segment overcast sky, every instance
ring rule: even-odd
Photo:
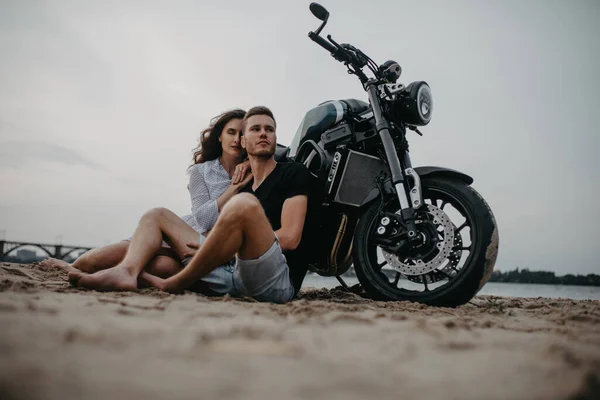
[[[201,129],[217,114],[232,107],[270,106],[277,117],[279,142],[288,145],[305,112],[324,100],[354,97],[367,99],[359,83],[306,35],[319,25],[308,9],[309,1],[123,1],[0,1],[0,229],[8,240],[45,242],[97,246],[129,237],[144,211],[162,205],[183,216],[190,208],[186,170]],[[332,15],[325,31],[341,42],[353,43],[379,62],[395,58],[403,68],[402,83],[425,79],[433,89],[435,108],[432,122],[423,129],[425,137],[409,136],[413,165],[438,165],[458,169],[475,177],[474,187],[488,200],[497,218],[501,238],[497,269],[506,270],[517,266],[566,273],[600,273],[599,226],[600,175],[596,155],[600,149],[600,137],[597,125],[600,112],[600,1],[382,1],[357,2],[322,0]]]

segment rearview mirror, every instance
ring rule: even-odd
[[[326,22],[329,16],[329,13],[324,7],[317,3],[314,2],[309,5],[310,10],[315,17],[322,21]]]

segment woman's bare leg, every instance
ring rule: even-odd
[[[184,268],[180,261],[168,256],[161,256],[163,255],[154,257],[144,270],[148,273],[155,276],[160,277],[165,279],[174,275],[181,271]]]
[[[69,272],[78,270],[87,273],[93,273],[105,269],[112,268],[122,261],[126,254],[129,245],[129,241],[123,241],[116,243],[98,248],[92,249],[82,255],[71,264],[62,259],[50,258],[44,260],[40,262],[40,266],[48,268],[53,267],[57,267]]]
[[[154,276],[163,279],[169,278],[180,272],[185,267],[178,260],[170,256],[160,255],[154,258],[144,269],[145,276]],[[188,287],[188,290],[203,294],[213,296],[222,294],[213,292],[208,284],[201,280],[199,280]],[[147,288],[152,286],[142,279],[138,279],[138,288]]]
[[[125,257],[129,245],[129,241],[123,241],[116,243],[102,247],[90,250],[77,259],[72,265],[72,267],[84,272],[91,273],[114,267]]]
[[[157,253],[161,249],[163,237],[165,236],[180,260],[189,250],[187,243],[199,243],[199,234],[174,213],[164,208],[157,208],[148,212],[142,217],[130,243],[126,256],[116,267],[90,275],[73,272],[69,273],[69,279],[74,284],[96,290],[137,290],[137,277]]]

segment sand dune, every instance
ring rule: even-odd
[[[304,289],[299,299],[285,305],[264,304],[227,297],[214,299],[191,293],[175,296],[148,289],[132,293],[99,293],[69,287],[62,270],[41,270],[38,266],[0,263],[0,399],[235,399],[491,399],[600,399],[600,302],[549,299],[497,298],[480,295],[467,305],[452,310],[405,302],[375,302],[338,289],[328,290]]]

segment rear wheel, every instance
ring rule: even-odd
[[[427,178],[422,180],[423,198],[426,204],[417,211],[416,221],[419,240],[418,245],[402,246],[401,241],[393,244],[383,244],[382,235],[393,234],[393,224],[384,218],[383,213],[397,213],[399,209],[397,199],[376,201],[365,210],[360,219],[355,233],[353,256],[356,274],[362,286],[372,297],[382,300],[406,300],[441,306],[458,306],[470,300],[488,280],[493,270],[498,250],[498,232],[496,222],[491,210],[483,198],[470,186],[458,180]]]

